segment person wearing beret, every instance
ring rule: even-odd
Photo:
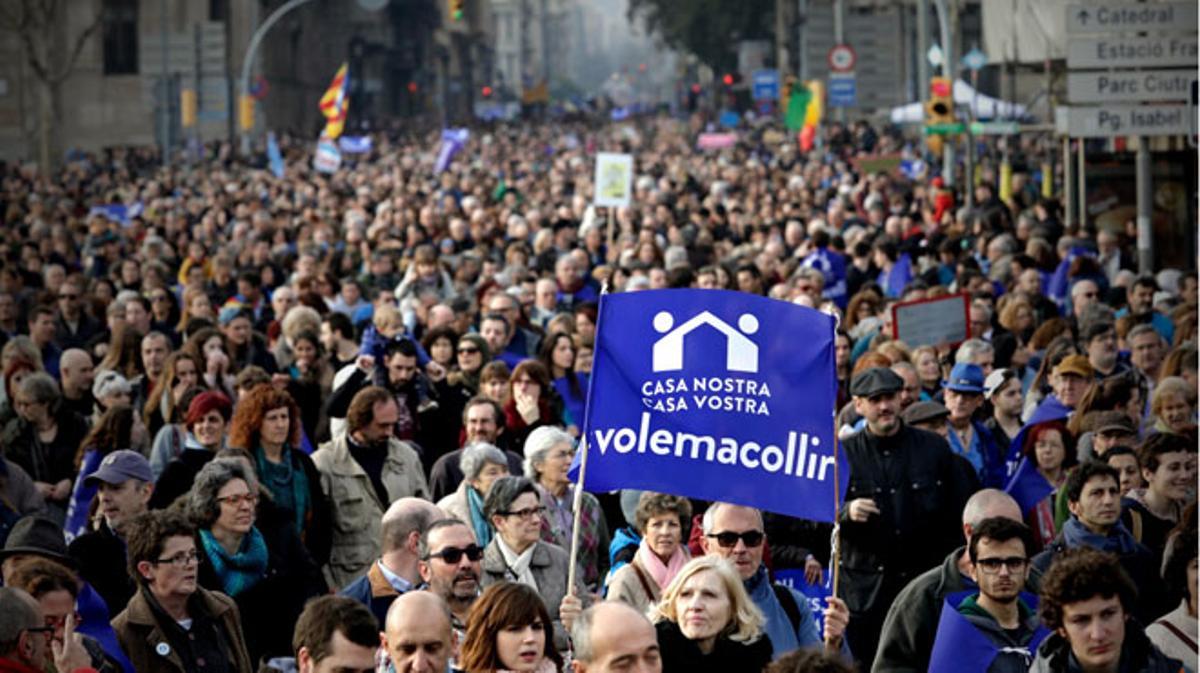
[[[979,488],[978,480],[961,468],[943,436],[909,426],[900,419],[899,393],[905,382],[888,368],[871,368],[853,377],[850,389],[856,411],[866,419],[866,429],[846,439],[843,446],[850,473],[845,502],[839,513],[842,573],[839,594],[852,613],[846,637],[861,670],[871,669],[884,617],[897,593],[913,578],[936,565],[958,545],[961,533],[958,517],[969,496]]]

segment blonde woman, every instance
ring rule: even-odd
[[[712,555],[691,560],[683,567],[667,587],[660,602],[651,610],[650,617],[655,624],[662,657],[662,673],[724,673],[730,671],[759,673],[771,662],[772,646],[763,630],[764,616],[750,599],[737,572],[727,560]]]

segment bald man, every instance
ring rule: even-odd
[[[449,670],[448,665],[455,654],[449,606],[436,594],[426,591],[415,591],[400,596],[393,601],[386,615],[385,629],[382,635],[382,644],[396,673],[444,673]]]
[[[380,623],[384,622],[390,605],[399,596],[407,593],[422,583],[419,571],[419,541],[430,525],[447,517],[444,511],[424,499],[413,497],[403,497],[392,503],[381,519],[381,557],[369,567],[367,573],[343,588],[339,594],[353,598],[369,607]]]
[[[63,393],[62,408],[74,412],[87,419],[93,415],[95,401],[91,391],[94,379],[94,364],[92,358],[86,351],[76,348],[69,348],[61,355],[59,363],[62,393]]]
[[[977,588],[969,574],[970,561],[965,544],[949,554],[941,565],[916,577],[900,592],[889,609],[884,621],[872,673],[922,672],[927,670],[944,601],[947,595],[960,591]],[[984,489],[975,493],[965,505],[962,516],[962,533],[967,544],[976,526],[986,518],[1001,517],[1022,522],[1021,510],[1013,498],[1000,490]],[[1041,573],[1031,570],[1023,590],[1037,594]]]
[[[595,605],[584,611],[572,626],[572,638],[574,649],[573,673],[662,673],[662,662],[655,629],[645,616],[624,602],[616,601],[606,601]]]

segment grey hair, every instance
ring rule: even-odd
[[[132,387],[128,380],[118,372],[110,370],[98,371],[95,377],[92,389],[93,396],[98,399],[114,394],[123,393],[132,394]]]
[[[1127,344],[1130,344],[1134,338],[1141,336],[1148,333],[1158,336],[1157,330],[1150,324],[1146,323],[1142,323],[1134,326],[1125,336],[1125,340]],[[1162,340],[1161,337],[1159,337],[1160,344]]]
[[[232,458],[216,458],[204,466],[196,476],[191,490],[186,501],[186,513],[190,521],[198,528],[210,528],[219,516],[219,504],[217,500],[217,494],[226,484],[235,479],[243,479],[252,492],[256,489],[257,481],[246,466],[240,460]]]
[[[488,463],[504,466],[507,470],[508,463],[504,452],[494,445],[484,442],[476,442],[466,447],[461,455],[460,466],[464,476],[464,481],[469,483],[477,478]]]
[[[490,522],[492,517],[504,512],[509,511],[512,504],[519,496],[525,493],[531,493],[540,500],[540,496],[534,483],[526,477],[508,476],[497,479],[492,485],[486,497],[484,504],[484,516]]]
[[[705,511],[702,518],[702,532],[706,535],[713,533],[715,524],[715,517],[718,511],[721,507],[736,506],[752,511],[758,516],[760,528],[765,528],[761,511],[752,507],[720,502],[718,501],[711,504]]]
[[[541,426],[530,433],[524,444],[524,471],[527,478],[535,481],[539,479],[538,466],[544,462],[548,453],[553,447],[564,443],[569,447],[573,445],[573,438],[563,430],[553,426]]]
[[[32,373],[22,381],[19,388],[20,392],[36,402],[47,404],[51,414],[57,413],[57,409],[61,396],[58,385],[54,378],[45,372]]]
[[[42,626],[37,602],[30,594],[18,588],[10,587],[0,587],[0,656],[5,656],[15,652],[22,632],[27,629]]]
[[[965,363],[974,364],[977,356],[987,353],[994,352],[993,346],[987,342],[977,338],[972,338],[964,342],[956,352],[955,361],[958,365]]]

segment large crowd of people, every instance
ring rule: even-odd
[[[804,152],[771,125],[745,129],[733,149],[695,150],[696,122],[650,116],[620,124],[548,123],[480,128],[445,170],[436,172],[434,135],[386,133],[331,175],[314,171],[302,145],[283,142],[289,163],[282,178],[217,146],[203,159],[162,169],[145,150],[114,150],[78,158],[51,174],[20,164],[0,165],[0,545],[0,672],[513,671],[820,672],[981,671],[1195,671],[1197,667],[1197,276],[1194,268],[1136,274],[1131,233],[1067,225],[1025,172],[1002,191],[985,164],[970,205],[931,172],[868,172],[861,157],[902,151],[899,135],[829,124],[816,150]],[[653,492],[577,493],[568,473],[587,414],[600,293],[674,288],[722,289],[771,297],[837,315],[838,435],[851,473],[835,527],[733,504]],[[896,303],[965,295],[968,337],[958,344],[904,344],[892,332]],[[592,206],[595,152],[627,151],[636,161],[631,207]],[[836,571],[837,592],[813,604],[797,584],[820,586]]]

